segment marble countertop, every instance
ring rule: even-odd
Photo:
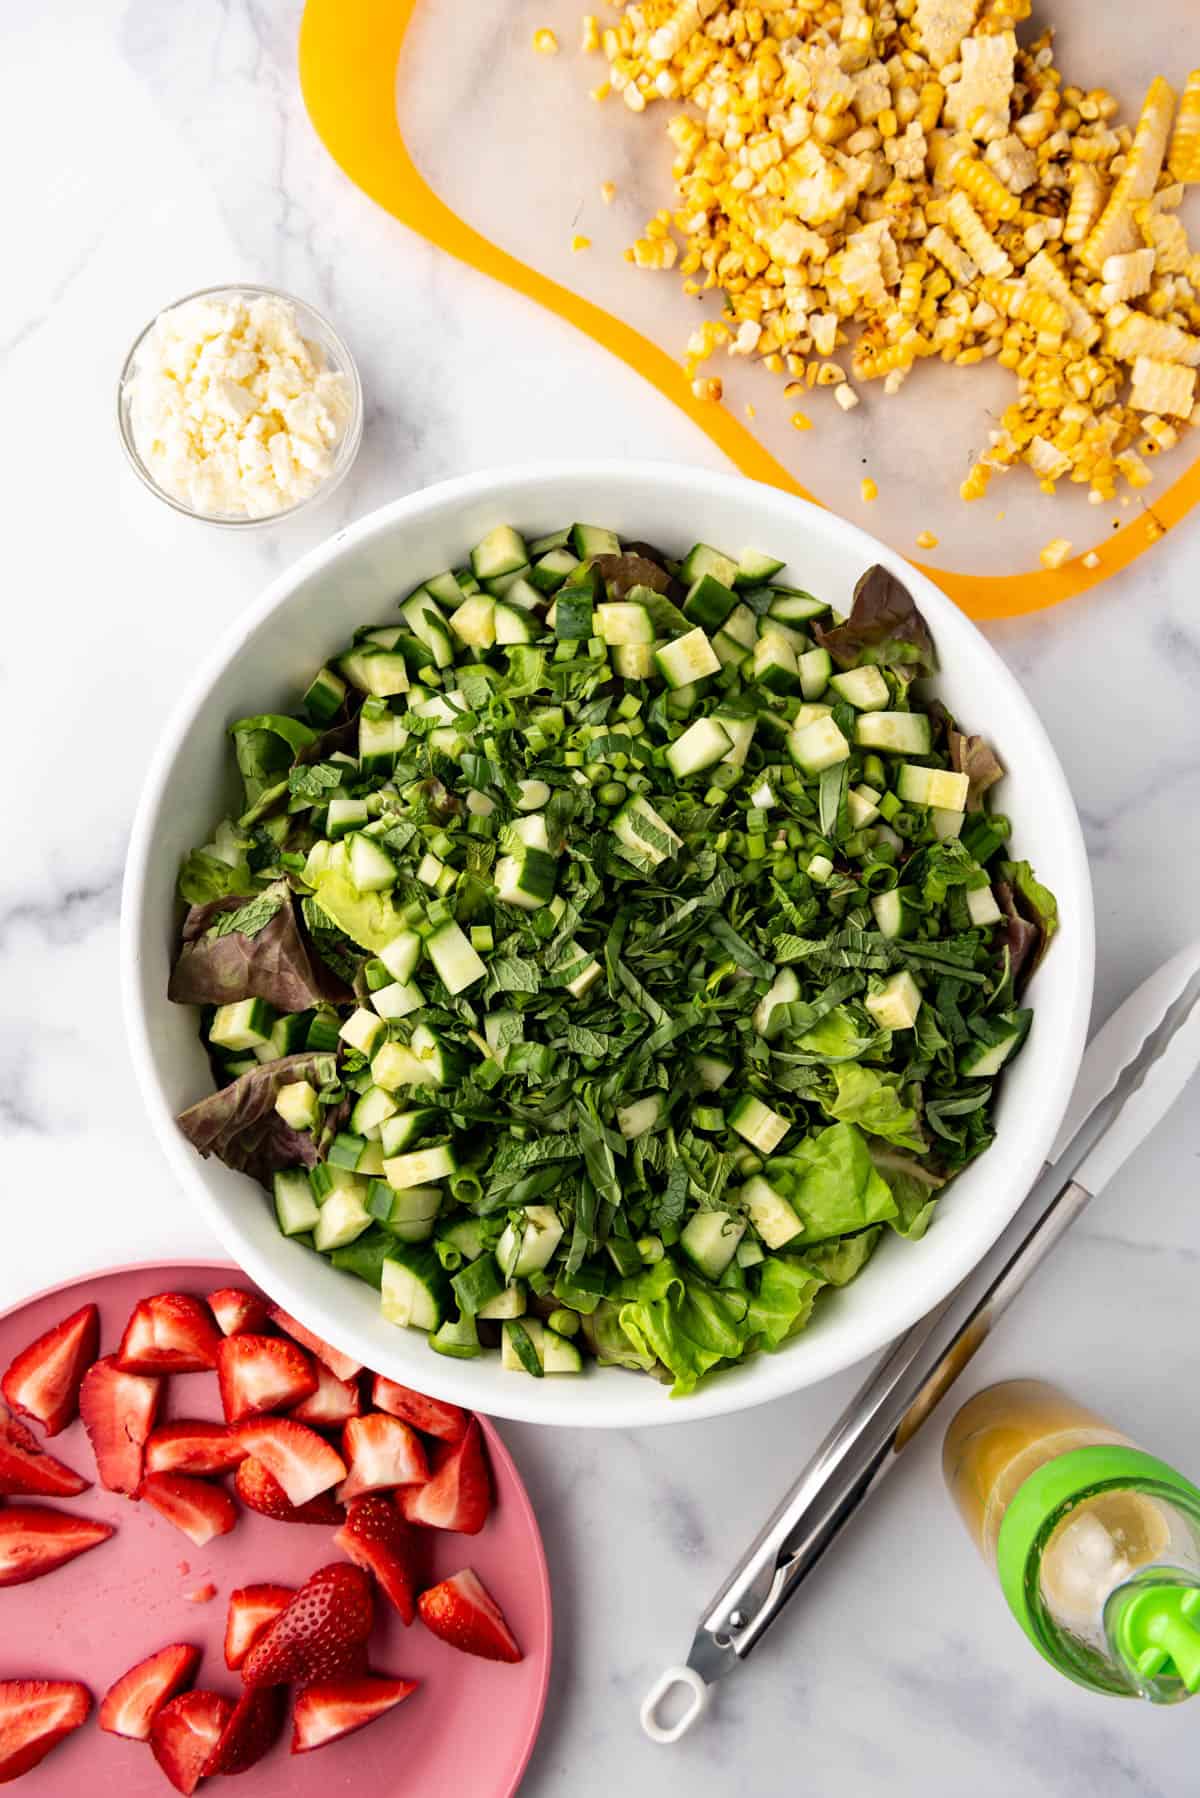
[[[0,1307],[91,1266],[210,1252],[215,1244],[176,1196],[141,1113],[122,1040],[117,988],[117,918],[126,837],[149,747],[200,651],[276,571],[347,519],[446,474],[546,453],[547,428],[586,409],[589,452],[722,464],[711,444],[637,378],[554,320],[417,242],[346,183],[311,135],[293,71],[299,0],[62,0],[53,8],[5,8],[0,19],[0,141],[10,178],[0,329],[5,594],[0,689],[8,769],[0,897],[0,1123],[5,1211]],[[1099,1700],[1056,1678],[1027,1647],[954,1520],[938,1476],[936,1428],[920,1443],[747,1669],[727,1684],[705,1729],[675,1749],[652,1748],[639,1734],[635,1702],[658,1669],[686,1650],[697,1611],[857,1382],[856,1373],[744,1417],[633,1435],[505,1428],[539,1507],[555,1582],[559,1642],[547,1722],[523,1789],[531,1798],[598,1798],[612,1789],[713,1798],[731,1789],[893,1797],[1072,1798],[1083,1792],[1165,1798],[1195,1785],[1190,1716]],[[1199,885],[1200,521],[1085,601],[989,633],[1037,704],[1074,786],[1092,855],[1098,930],[1097,1014],[1195,933]],[[299,292],[333,315],[357,353],[369,398],[365,442],[353,476],[326,508],[288,527],[241,536],[196,527],[147,496],[124,467],[113,418],[113,382],[126,346],[147,317],[183,292],[224,279],[262,280]],[[1186,1471],[1200,1471],[1200,1422],[1164,1370],[1195,1373],[1199,1116],[1195,1087],[1045,1269],[963,1383],[967,1390],[1009,1373],[1051,1374]]]

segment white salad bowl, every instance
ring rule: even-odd
[[[524,465],[451,480],[387,505],[337,534],[274,581],[211,653],[171,720],[149,770],[129,849],[122,916],[123,988],[132,1053],[150,1118],[179,1183],[247,1273],[308,1327],[385,1375],[480,1411],[523,1420],[596,1427],[624,1427],[693,1420],[747,1408],[819,1381],[879,1350],[949,1293],[988,1249],[1021,1202],[1045,1158],[1071,1094],[1090,1016],[1094,956],[1092,894],[1079,820],[1062,770],[1041,722],[1013,675],[973,624],[926,578],[865,532],[820,508],[746,479],[661,463],[575,462]],[[213,1088],[194,1009],[169,1003],[166,990],[181,912],[175,889],[181,859],[233,805],[236,777],[226,727],[246,714],[293,708],[316,667],[367,620],[385,621],[400,597],[432,570],[457,565],[489,528],[506,521],[534,536],[574,519],[600,524],[681,555],[697,538],[736,552],[749,546],[787,559],[787,577],[848,612],[858,575],[879,561],[905,580],[932,629],[941,666],[936,688],[964,727],[987,736],[1008,769],[998,804],[1012,818],[1014,847],[1058,897],[1062,926],[1027,992],[1036,1014],[1028,1044],[999,1087],[996,1142],[946,1193],[927,1236],[914,1243],[889,1233],[862,1274],[847,1288],[824,1295],[807,1330],[778,1353],[760,1355],[703,1383],[694,1395],[677,1401],[653,1378],[591,1364],[582,1377],[535,1380],[502,1368],[498,1354],[462,1361],[431,1353],[422,1334],[386,1324],[372,1288],[279,1234],[270,1200],[250,1177],[199,1156],[175,1126],[175,1115]]]

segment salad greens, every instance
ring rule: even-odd
[[[315,676],[294,716],[260,714],[231,725],[245,806],[185,859],[179,889],[188,906],[169,996],[197,1006],[218,1087],[179,1119],[192,1143],[270,1186],[283,1234],[379,1288],[384,1315],[459,1357],[499,1344],[506,1365],[536,1377],[582,1369],[581,1346],[602,1363],[650,1371],[682,1395],[720,1368],[783,1345],[807,1324],[822,1291],[852,1281],[887,1231],[916,1241],[929,1228],[945,1183],[993,1142],[993,1089],[1030,1029],[1019,990],[1058,926],[1054,898],[1008,850],[1009,822],[989,807],[1001,762],[922,691],[937,665],[930,631],[899,578],[879,566],[862,575],[848,617],[781,579],[780,561],[696,545],[681,562],[599,527],[577,525],[530,543],[509,526],[491,531],[462,569],[433,575]]]

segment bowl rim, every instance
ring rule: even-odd
[[[130,468],[148,491],[181,516],[223,529],[253,530],[290,520],[329,497],[341,486],[357,457],[363,435],[364,405],[362,382],[355,357],[345,339],[324,313],[300,296],[265,284],[232,282],[212,285],[187,293],[161,307],[139,331],[124,358],[116,386],[115,402],[119,439]],[[136,444],[127,401],[138,354],[161,317],[192,301],[225,296],[277,299],[295,309],[303,325],[306,315],[326,336],[341,362],[338,371],[349,381],[351,410],[347,426],[338,444],[330,474],[313,492],[283,509],[261,516],[203,512],[170,493],[154,477]]]
[[[151,1124],[170,1167],[228,1253],[287,1309],[324,1337],[352,1350],[367,1363],[378,1353],[331,1304],[245,1241],[211,1188],[202,1162],[179,1132],[158,1075],[147,1014],[141,999],[140,950],[147,936],[146,877],[157,823],[175,760],[210,690],[243,647],[300,586],[348,552],[418,517],[463,508],[497,490],[525,490],[534,504],[540,487],[553,481],[612,481],[645,489],[685,492],[701,515],[706,495],[734,501],[749,487],[755,504],[769,503],[863,559],[899,565],[938,635],[938,620],[954,619],[970,635],[1024,735],[1035,744],[1051,795],[1068,828],[1063,848],[1070,886],[1074,955],[1066,961],[1071,937],[1057,943],[1065,1019],[1060,1050],[1036,1127],[1006,1144],[1011,1174],[1005,1202],[992,1201],[981,1224],[938,1262],[937,1279],[890,1282],[889,1299],[859,1321],[854,1354],[815,1335],[804,1352],[761,1355],[736,1379],[715,1378],[678,1404],[666,1398],[649,1414],[622,1401],[632,1382],[611,1369],[611,1391],[583,1406],[547,1382],[516,1383],[499,1406],[494,1392],[481,1397],[471,1362],[436,1356],[423,1383],[436,1396],[519,1421],[599,1428],[648,1427],[737,1413],[816,1384],[877,1353],[941,1302],[982,1259],[1023,1201],[1038,1174],[1070,1100],[1089,1025],[1095,958],[1093,894],[1083,834],[1067,780],[1047,732],[1021,685],[983,633],[926,576],[860,527],[811,502],[732,474],[666,461],[595,458],[500,465],[445,480],[387,503],[337,531],[283,570],[227,628],[191,678],[168,718],[147,768],[131,831],[122,891],[120,941],[122,1001],[131,1059]]]

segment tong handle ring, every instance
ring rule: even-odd
[[[640,1710],[640,1721],[644,1733],[657,1744],[668,1745],[675,1743],[697,1723],[707,1708],[711,1695],[711,1688],[692,1667],[677,1664],[664,1671],[644,1698]],[[659,1709],[667,1695],[681,1687],[689,1696],[684,1709],[676,1720],[668,1725],[659,1721]]]

